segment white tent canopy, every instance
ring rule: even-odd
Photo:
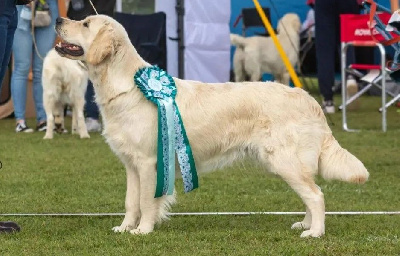
[[[195,80],[206,82],[224,82],[229,81],[230,59],[230,41],[229,36],[230,30],[229,26],[230,18],[230,0],[189,0],[191,1],[184,1],[183,35],[184,33],[184,79]],[[176,0],[156,0],[156,11],[164,11],[167,15],[167,38],[177,38],[177,21]],[[167,72],[178,78],[178,42],[168,39],[167,42]]]

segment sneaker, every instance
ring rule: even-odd
[[[324,100],[322,106],[324,113],[331,114],[335,113],[335,108],[334,104],[332,100]]]
[[[46,131],[47,129],[47,122],[43,122],[39,124],[38,124],[36,128],[36,130],[40,132],[42,131]]]
[[[15,231],[17,231],[11,227],[8,227],[0,226],[0,234],[3,233],[11,233]]]
[[[88,132],[101,132],[101,125],[99,121],[93,118],[86,118],[85,122],[87,127]]]
[[[15,131],[18,132],[32,133],[34,131],[33,129],[28,127],[25,123],[26,122],[20,122],[16,124],[16,126]]]
[[[19,232],[21,229],[17,223],[8,221],[6,222],[0,222],[0,233],[4,233]]]
[[[358,92],[358,85],[355,79],[351,76],[349,76],[346,83],[347,89],[347,99],[349,99]],[[357,110],[359,107],[360,103],[360,99],[358,98],[355,100],[346,107],[350,110]]]

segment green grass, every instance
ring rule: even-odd
[[[326,235],[318,239],[300,239],[301,231],[290,230],[291,223],[301,220],[303,216],[254,215],[250,216],[176,216],[156,228],[155,232],[145,236],[135,236],[128,234],[114,234],[110,229],[122,222],[122,217],[0,217],[0,220],[14,220],[22,226],[22,232],[11,235],[0,235],[0,255],[303,255],[400,255],[400,215],[388,216],[326,216]],[[125,170],[99,134],[92,134],[91,140],[80,140],[76,135],[57,135],[53,141],[42,141],[43,133],[19,134],[14,133],[14,120],[0,120],[0,157],[3,167],[0,171],[0,213],[113,212],[124,212]],[[379,97],[363,97],[360,111],[350,113],[350,125],[365,129],[360,133],[346,133],[341,130],[341,113],[331,115],[333,133],[342,145],[361,159],[370,171],[370,180],[362,186],[338,182],[326,182],[319,178],[317,180],[325,195],[326,211],[400,211],[400,115],[393,106],[388,112],[389,128],[387,133],[380,132],[380,115],[377,111],[379,104]],[[265,173],[251,163],[243,163],[220,171],[202,175],[200,179],[200,188],[188,194],[183,194],[181,180],[177,180],[178,203],[172,207],[174,212],[225,211],[304,211],[304,207],[298,196],[278,177]],[[29,120],[29,125],[34,126],[34,120]]]

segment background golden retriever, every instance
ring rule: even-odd
[[[47,130],[44,139],[52,139],[55,125],[58,132],[63,132],[64,126],[64,108],[67,104],[72,107],[72,134],[78,132],[81,138],[89,138],[89,136],[85,122],[83,112],[85,101],[85,94],[88,82],[88,73],[77,61],[64,58],[62,58],[53,48],[46,56],[44,60],[42,77],[43,89],[43,102],[47,117]]]
[[[240,82],[246,80],[246,75],[249,76],[251,81],[259,81],[263,73],[268,73],[273,75],[275,80],[288,86],[290,81],[290,76],[271,37],[255,36],[246,38],[235,34],[231,34],[231,44],[236,46],[236,50],[233,59],[233,65],[235,76],[235,81]],[[300,38],[299,31],[300,33],[301,23],[297,14],[292,13],[288,13],[279,20],[277,28],[277,37],[292,66],[295,66],[298,62]]]
[[[306,229],[301,236],[321,236],[325,230],[324,222],[325,212],[323,194],[315,183],[313,175],[319,174],[326,179],[337,179],[350,182],[363,183],[368,179],[368,172],[362,163],[354,156],[341,147],[332,135],[322,110],[318,103],[302,89],[291,88],[275,82],[209,84],[174,78],[177,88],[177,102],[191,145],[197,168],[199,172],[215,169],[247,156],[252,157],[270,171],[282,177],[298,194],[306,205],[307,212],[303,221],[295,223],[292,227]],[[160,198],[154,198],[156,183],[157,141],[157,107],[146,99],[134,82],[133,76],[139,69],[150,65],[139,56],[129,40],[127,33],[121,25],[111,18],[101,15],[89,17],[83,21],[57,20],[56,30],[65,43],[56,48],[61,55],[85,62],[94,85],[96,96],[104,122],[104,135],[111,148],[125,165],[127,174],[126,213],[122,225],[112,228],[116,233],[129,231],[133,234],[145,234],[153,231],[155,223],[165,218],[170,204],[175,200],[175,196],[164,196]],[[79,49],[72,53],[69,49]]]

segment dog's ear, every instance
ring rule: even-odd
[[[92,43],[88,51],[87,56],[87,62],[93,65],[97,65],[99,64],[110,55],[113,53],[114,49],[113,36],[114,38],[114,29],[109,26],[105,26],[100,29]]]

